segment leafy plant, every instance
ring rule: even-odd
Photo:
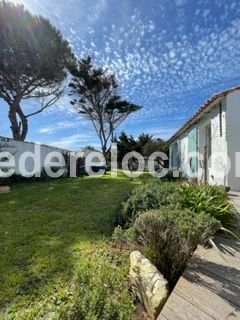
[[[215,218],[203,213],[196,214],[187,209],[174,209],[163,206],[156,210],[151,210],[140,215],[136,220],[133,226],[135,234],[135,240],[139,245],[143,246],[145,254],[149,257],[169,282],[169,283],[172,288],[183,271],[187,262],[199,243],[206,243],[220,227],[220,223]]]
[[[206,184],[199,185],[183,186],[181,193],[181,204],[182,206],[190,209],[196,213],[201,213],[203,212],[215,218],[222,223],[222,227],[228,229],[234,229],[236,225],[237,220],[235,211],[233,205],[229,202],[227,194],[224,187]]]

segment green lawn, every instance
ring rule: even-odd
[[[134,307],[128,289],[128,254],[112,248],[108,243],[112,233],[116,216],[121,208],[121,203],[136,183],[123,176],[113,179],[108,175],[101,178],[92,178],[88,177],[72,179],[64,179],[43,183],[21,183],[13,185],[11,194],[0,195],[0,310],[0,319],[90,319],[130,319]]]

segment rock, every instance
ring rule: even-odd
[[[165,303],[168,297],[168,283],[163,276],[151,262],[143,255],[139,251],[135,251],[130,254],[130,278],[133,290],[133,291],[145,308],[151,318],[151,319],[155,320],[159,314]]]
[[[0,186],[0,194],[3,193],[9,193],[11,190],[9,186]]]

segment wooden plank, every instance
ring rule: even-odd
[[[236,306],[236,307],[240,308],[240,286],[233,282],[222,278],[218,275],[216,269],[216,274],[211,268],[207,269],[202,268],[202,266],[198,266],[197,272],[189,266],[184,273],[183,277],[191,283],[191,282],[206,288],[221,297],[225,299]],[[234,281],[235,277],[233,274],[231,277]]]
[[[214,241],[224,255],[225,261],[217,251],[217,250],[214,249],[210,250],[205,250],[207,249],[199,245],[195,253],[203,258],[205,258],[208,260],[212,260],[213,259],[219,262],[224,265],[229,265],[229,263],[233,263],[235,265],[238,259],[240,262],[240,241],[236,241],[231,239],[226,238],[226,239],[218,237],[214,239]]]
[[[211,316],[215,319],[228,319],[228,316],[232,314],[236,316],[236,319],[240,319],[240,309],[234,304],[223,298],[214,292],[205,287],[195,283],[187,280],[182,276],[174,290],[175,292],[197,308],[197,309],[202,311]]]
[[[212,257],[212,261],[208,256],[208,259],[203,259],[198,256],[193,256],[191,262],[186,270],[188,270],[188,276],[197,277],[199,272],[203,275],[208,275],[212,277],[214,279],[218,279],[219,281],[232,283],[240,287],[240,261],[234,262],[234,266],[233,267],[233,263],[230,263],[232,261],[227,260],[228,263],[229,261],[229,266],[225,263],[224,265],[221,260],[217,264],[215,257]]]
[[[190,262],[178,282],[158,318],[158,320],[196,320],[208,320],[212,319],[217,320],[224,320],[222,319],[233,320],[240,319],[240,241],[218,238],[214,241],[216,241],[219,247],[224,248],[224,260],[221,256],[215,249],[207,249],[199,246],[195,252]]]
[[[204,312],[200,310],[191,303],[180,296],[174,291],[170,296],[167,302],[162,311],[157,319],[158,320],[166,320],[164,319],[171,320],[213,320],[214,318]]]

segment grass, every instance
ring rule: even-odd
[[[134,307],[128,289],[127,275],[128,271],[128,254],[113,249],[107,244],[113,230],[115,219],[126,196],[138,182],[129,179],[121,175],[113,180],[108,174],[101,178],[94,178],[88,177],[72,179],[63,179],[42,183],[20,183],[12,186],[12,193],[0,195],[0,281],[1,285],[0,296],[0,319],[90,319],[130,319]]]

